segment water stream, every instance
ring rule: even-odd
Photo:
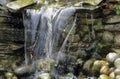
[[[24,20],[25,32],[25,63],[27,64],[31,64],[36,65],[36,61],[40,59],[42,59],[46,60],[52,58],[52,59],[55,58],[57,63],[59,60],[59,52],[63,51],[68,38],[71,32],[75,26],[76,20],[76,16],[73,24],[73,25],[71,29],[68,34],[59,50],[60,51],[56,51],[58,48],[59,39],[61,34],[65,28],[68,22],[68,20],[75,12],[75,11],[74,7],[59,8],[59,9],[54,8],[45,6],[40,9],[41,10],[36,10],[30,9],[26,10],[26,11],[23,16]],[[36,69],[36,73],[35,74],[37,74],[39,73]],[[58,52],[57,55],[56,57],[55,53]],[[37,76],[35,75],[35,79],[37,78]]]
[[[56,60],[58,65],[59,62],[60,56],[61,55],[63,55],[60,53],[65,53],[64,50],[65,50],[65,46],[70,35],[74,28],[76,24],[76,22],[77,14],[73,22],[73,24],[71,28],[64,41],[59,51],[57,56],[57,60]]]

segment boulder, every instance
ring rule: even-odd
[[[114,53],[108,53],[106,57],[107,61],[111,62],[112,64],[119,56],[119,55],[113,52]]]
[[[52,79],[49,73],[43,73],[39,75],[38,78],[39,79]]]
[[[20,9],[35,3],[35,0],[26,0],[28,1],[22,0],[18,0],[16,1],[10,2],[6,4],[7,7],[12,10],[16,11]]]
[[[32,65],[25,65],[18,67],[14,69],[14,73],[18,75],[22,75],[29,74],[33,72],[34,72],[35,69],[34,68]]]

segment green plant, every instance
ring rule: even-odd
[[[117,15],[120,15],[120,2],[118,5],[117,3],[114,7]]]

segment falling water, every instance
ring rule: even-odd
[[[58,8],[60,9],[52,8],[43,7],[39,10],[30,10],[32,9],[26,10],[26,11],[23,16],[24,18],[25,34],[25,57],[26,63],[27,63],[32,60],[28,60],[31,58],[33,60],[39,59],[44,58],[42,59],[52,58],[54,52],[57,52],[53,50],[58,46],[58,41],[60,37],[60,35],[65,28],[67,24],[68,19],[73,15],[75,11],[74,7]],[[73,27],[75,25],[74,23]],[[34,62],[35,61],[31,62],[34,63]]]
[[[56,60],[58,64],[60,57],[60,55],[63,55],[60,53],[64,53],[65,47],[65,46],[70,35],[76,24],[76,17],[78,16],[76,16],[73,22],[73,24],[71,28],[64,41],[59,51],[57,56],[57,60]]]
[[[37,26],[39,22],[39,18],[41,13],[37,10],[27,10],[26,13],[28,14],[24,14],[23,18],[24,17],[25,34],[25,45],[24,43],[25,47],[24,45],[25,49],[25,62],[27,65],[30,61],[29,62],[30,58],[30,54],[32,53],[29,53],[33,50],[29,50],[33,48],[32,47],[31,45],[34,43],[36,30],[37,30]]]
[[[92,39],[95,39],[95,35],[94,26],[93,27],[94,23],[94,18],[93,20],[94,16],[93,18],[93,13],[91,13],[91,19],[92,23],[91,30]]]
[[[0,0],[0,5],[5,5],[7,3],[11,1],[9,0]]]

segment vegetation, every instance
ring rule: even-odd
[[[120,15],[120,3],[119,3],[114,6],[117,16],[118,15]]]

